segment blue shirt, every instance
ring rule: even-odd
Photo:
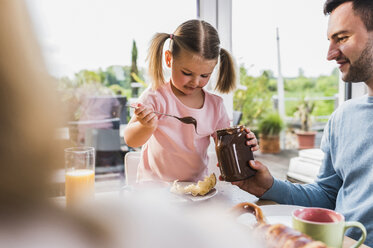
[[[323,138],[321,144],[321,148],[325,154],[324,159],[315,183],[309,184],[294,184],[288,181],[283,181],[275,179],[273,186],[260,198],[273,200],[281,204],[288,204],[312,207],[320,207],[332,209],[344,215],[347,221],[359,221],[366,227],[368,235],[365,244],[373,247],[373,96],[363,96],[343,103],[332,115],[325,127]],[[355,239],[359,239],[361,231],[355,227],[347,231],[346,234]]]

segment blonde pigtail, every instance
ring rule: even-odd
[[[149,75],[152,80],[152,88],[155,90],[159,89],[159,88],[165,84],[165,82],[162,65],[163,51],[164,44],[167,39],[170,38],[170,35],[165,33],[158,33],[153,36],[148,52],[147,60],[149,60]]]
[[[221,47],[220,54],[220,63],[218,77],[217,83],[215,88],[218,92],[223,93],[228,93],[235,89],[236,87],[236,72],[234,60],[228,51],[222,48]]]

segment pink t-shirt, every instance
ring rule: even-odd
[[[144,104],[151,105],[155,111],[169,114],[181,117],[192,116],[197,120],[197,129],[199,134],[196,134],[194,125],[190,124],[185,124],[174,118],[161,115],[159,116],[158,127],[150,138],[142,147],[142,155],[138,169],[137,180],[142,181],[153,180],[172,181],[177,179],[181,181],[197,181],[203,179],[207,174],[207,167],[208,161],[207,150],[210,143],[210,138],[216,130],[229,127],[230,122],[221,97],[205,91],[205,100],[202,108],[198,109],[191,108],[183,104],[174,94],[169,83],[155,91],[149,88],[143,92],[140,98],[140,102]]]

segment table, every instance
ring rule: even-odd
[[[251,202],[256,204],[260,206],[267,205],[274,205],[278,203],[266,200],[260,200],[256,197],[250,194],[227,182],[218,181],[216,187],[218,191],[217,195],[209,199],[204,201],[190,203],[195,207],[199,207],[208,208],[212,206],[216,206],[218,204],[227,209],[231,208],[237,204],[243,202]],[[123,185],[119,178],[113,177],[107,177],[107,180],[101,180],[95,182],[96,192],[96,199],[112,199],[120,197],[120,189]],[[343,248],[351,247],[356,241],[346,236],[345,235],[343,246]],[[60,206],[65,207],[65,197],[54,197],[52,200]],[[364,245],[359,246],[365,248],[370,248],[368,246]]]

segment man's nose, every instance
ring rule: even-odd
[[[329,47],[327,55],[327,60],[333,60],[337,58],[340,54],[340,50],[339,49],[335,44],[331,43],[329,46]]]

